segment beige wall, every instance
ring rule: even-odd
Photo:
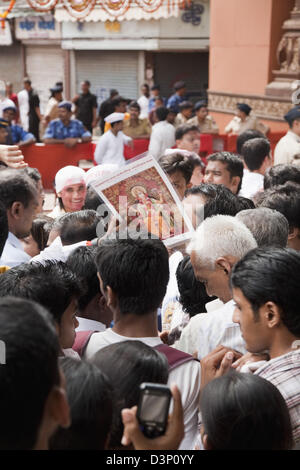
[[[266,85],[272,80],[271,72],[276,66],[276,49],[282,34],[282,22],[289,17],[289,13],[294,5],[294,0],[211,0],[210,29],[211,33],[210,46],[210,79],[209,88],[214,91],[233,93],[250,94],[260,95],[264,94]]]

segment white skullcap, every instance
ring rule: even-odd
[[[101,164],[103,165],[98,165],[91,168],[85,173],[85,181],[87,186],[93,182],[93,181],[98,180],[104,179],[109,176],[116,172],[119,168],[117,164]]]
[[[60,169],[57,173],[55,177],[55,185],[56,193],[59,193],[64,187],[69,186],[75,184],[85,183],[85,171],[82,169],[76,166],[69,165]]]
[[[111,123],[111,124],[115,122],[122,121],[124,120],[125,114],[123,113],[119,113],[115,112],[107,116],[104,120],[106,122]]]

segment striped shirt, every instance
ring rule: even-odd
[[[292,426],[294,440],[296,444],[300,443],[300,348],[273,359],[272,359],[255,371],[255,374],[260,376],[271,382],[278,388],[285,400],[289,410]]]

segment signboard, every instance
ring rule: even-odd
[[[43,16],[36,16],[21,18],[17,18],[15,25],[16,38],[21,40],[32,39],[61,39],[61,31],[59,23],[55,21],[54,16],[50,15],[45,15]]]

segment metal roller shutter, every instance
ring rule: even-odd
[[[134,51],[76,51],[76,90],[80,91],[80,82],[86,80],[91,81],[91,92],[97,95],[99,103],[109,96],[109,90],[112,88],[118,89],[120,95],[130,99],[138,99],[138,53]]]
[[[49,89],[54,86],[55,83],[59,81],[64,81],[64,65],[63,52],[58,45],[57,47],[51,46],[26,46],[26,66],[27,72],[32,82],[32,86],[37,92],[39,96],[41,112],[44,113],[48,101],[50,96],[50,92]]]

